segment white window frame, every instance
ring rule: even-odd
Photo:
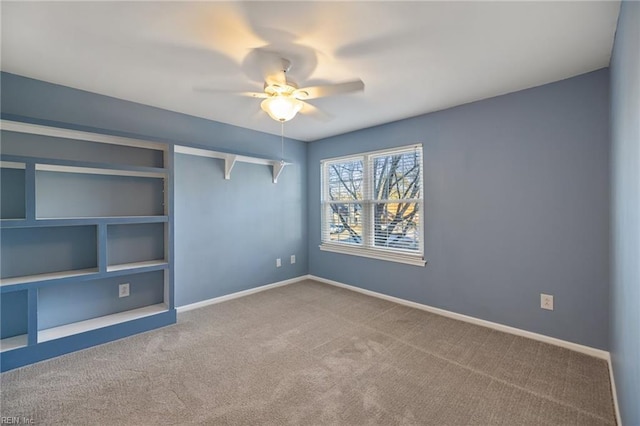
[[[397,262],[417,266],[425,266],[426,262],[424,258],[424,203],[423,198],[424,176],[422,144],[413,144],[411,145],[361,153],[339,157],[330,158],[321,160],[321,177],[320,181],[321,187],[321,243],[319,248],[323,251],[359,256],[381,260]],[[373,182],[372,157],[410,152],[416,150],[420,151],[420,192],[415,199],[419,206],[420,219],[418,223],[418,241],[419,247],[418,251],[412,251],[393,248],[375,247],[374,240],[373,206],[380,200],[373,200]],[[330,241],[330,230],[327,223],[331,202],[329,195],[329,185],[325,182],[328,168],[331,164],[348,162],[355,160],[363,160],[363,200],[342,202],[346,204],[361,204],[363,228],[361,244]]]

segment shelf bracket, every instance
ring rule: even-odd
[[[280,175],[285,166],[289,164],[284,162],[285,161],[281,161],[279,162],[274,162],[273,165],[273,183],[277,183],[278,178]]]
[[[231,176],[231,171],[236,163],[237,157],[236,155],[225,155],[224,159],[225,163],[225,178],[226,180],[230,180]]]

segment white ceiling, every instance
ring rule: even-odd
[[[311,2],[2,2],[2,70],[8,72],[278,135],[281,127],[259,109],[259,99],[241,97],[230,93],[205,93],[193,90],[196,85],[228,90],[262,90],[262,79],[250,53],[260,47],[279,52],[293,63],[288,75],[302,86],[362,79],[366,85],[363,92],[309,101],[334,117],[326,122],[300,115],[285,124],[285,135],[302,140],[312,140],[417,115],[555,81],[608,66],[619,9],[619,1],[555,2]]]

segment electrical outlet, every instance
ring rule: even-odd
[[[129,283],[124,283],[119,285],[119,298],[126,297],[130,295],[130,287]]]
[[[279,267],[277,268],[281,267],[281,260],[282,259],[278,258],[276,260],[276,267]]]
[[[554,310],[554,299],[553,301],[554,296],[552,295],[545,294],[541,294],[541,308],[543,309],[550,310]]]
[[[291,255],[290,259],[290,263],[293,264],[297,263],[296,262],[296,257],[295,255]]]

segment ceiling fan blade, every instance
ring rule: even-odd
[[[223,94],[228,94],[242,96],[257,98],[266,98],[270,96],[265,93],[261,92],[238,91],[219,89],[207,87],[197,86],[193,90],[200,92],[216,93]]]
[[[237,94],[241,96],[246,96],[256,98],[268,98],[269,96],[268,94],[261,92],[238,92]]]
[[[359,79],[353,81],[328,85],[312,86],[298,89],[293,94],[297,99],[304,100],[330,96],[364,90],[364,83]]]
[[[305,115],[307,115],[324,122],[330,121],[333,117],[327,113],[316,107],[307,102],[303,102],[302,101],[303,105],[300,112]]]

